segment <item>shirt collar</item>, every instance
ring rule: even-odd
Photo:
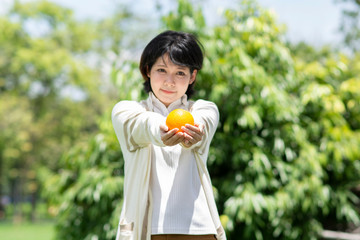
[[[147,101],[149,107],[152,111],[160,113],[165,116],[167,116],[169,112],[170,112],[175,109],[179,108],[183,109],[188,110],[188,108],[189,104],[187,99],[187,95],[185,94],[180,98],[172,103],[167,107],[151,92],[150,91],[149,96]]]

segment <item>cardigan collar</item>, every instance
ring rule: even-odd
[[[188,110],[189,104],[188,100],[187,99],[187,95],[185,94],[180,98],[172,103],[167,107],[151,92],[150,91],[147,101],[147,103],[151,111],[157,112],[162,114],[162,115],[166,116],[173,110],[179,108],[183,109]]]

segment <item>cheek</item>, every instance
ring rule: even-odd
[[[150,78],[150,84],[153,89],[154,89],[161,85],[161,79],[157,77],[155,76],[157,75],[152,75],[152,78]]]
[[[182,88],[186,88],[190,85],[191,81],[188,80],[190,79],[185,79],[187,80],[178,81],[178,85],[182,87]]]

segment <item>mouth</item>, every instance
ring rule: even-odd
[[[174,91],[167,90],[163,89],[160,89],[161,91],[167,94],[172,94],[176,92]]]

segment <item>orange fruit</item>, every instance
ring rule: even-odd
[[[166,124],[169,129],[170,130],[175,128],[179,129],[178,132],[183,132],[181,129],[182,126],[185,126],[185,124],[189,124],[194,125],[194,119],[191,113],[183,109],[175,109],[169,113],[166,119]]]

